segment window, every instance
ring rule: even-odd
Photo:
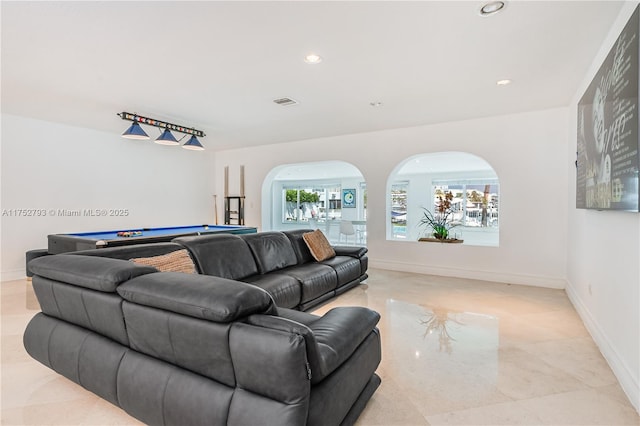
[[[366,182],[360,182],[359,186],[360,186],[361,201],[359,209],[361,209],[361,216],[362,220],[367,220],[367,189]]]
[[[405,239],[407,238],[407,202],[408,182],[399,182],[392,185],[391,190],[391,216],[390,218],[392,238]]]
[[[433,231],[421,223],[426,209],[432,212],[436,210],[437,197],[448,191],[453,195],[452,206],[453,214],[450,218],[454,226],[451,230],[452,236],[464,240],[464,245],[498,246],[500,217],[499,210],[500,192],[499,179],[491,165],[481,158],[472,154],[461,152],[438,152],[416,155],[406,159],[398,165],[389,177],[387,185],[387,225],[386,234],[388,239],[402,241],[417,241],[422,237],[429,235]]]
[[[283,200],[283,223],[308,223],[310,219],[339,219],[341,216],[341,186],[335,185],[323,185],[304,187],[283,187]]]
[[[450,181],[433,181],[433,203],[432,208],[435,208],[435,204],[438,196],[450,191],[454,197],[452,203],[452,209],[454,212],[453,221],[461,226],[470,227],[498,227],[499,223],[498,204],[499,196],[497,180],[493,179],[492,180],[486,179],[486,180],[470,183]]]

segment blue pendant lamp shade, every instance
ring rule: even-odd
[[[179,143],[172,134],[169,129],[165,129],[163,133],[155,140],[155,143],[165,145],[179,145]]]
[[[146,140],[151,139],[143,129],[140,124],[156,127],[160,129],[161,133],[155,141],[156,144],[179,146],[186,136],[190,136],[189,140],[182,147],[186,149],[200,151],[205,149],[196,137],[201,137],[206,136],[203,131],[190,127],[174,124],[159,120],[141,116],[136,113],[123,112],[116,114],[124,120],[128,120],[133,122],[129,128],[121,135],[129,139]],[[172,133],[172,131],[184,134],[178,141]]]
[[[198,140],[196,136],[192,135],[190,139],[183,145],[182,144],[182,148],[192,150],[204,150],[204,148]]]
[[[135,120],[132,124],[122,135],[125,138],[139,140],[147,140],[150,138],[147,134]]]

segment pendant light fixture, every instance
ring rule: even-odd
[[[143,124],[160,128],[162,132],[159,137],[155,139],[155,143],[163,145],[171,145],[175,146],[180,145],[180,141],[186,136],[191,135],[190,139],[181,147],[191,150],[204,150],[203,146],[197,138],[207,136],[203,131],[188,127],[174,124],[126,112],[116,114],[124,120],[132,121],[132,125],[121,135],[127,139],[148,140],[149,136],[139,124]],[[176,140],[172,132],[173,131],[185,134],[180,140]]]
[[[149,137],[142,127],[135,120],[132,124],[122,135],[124,138],[138,140],[148,140]]]
[[[155,143],[163,145],[167,145],[172,146],[179,145],[179,143],[173,135],[169,129],[165,129],[161,134],[155,141]]]
[[[195,135],[192,135],[190,139],[183,145],[182,144],[182,148],[186,149],[199,151],[204,150],[204,148],[199,141]]]

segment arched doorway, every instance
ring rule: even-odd
[[[366,229],[367,207],[366,183],[362,174],[354,165],[341,161],[324,161],[281,165],[271,170],[263,182],[262,191],[262,226],[264,230],[285,230],[305,228],[321,229],[332,243],[366,245]],[[354,233],[345,231],[348,222],[354,227]]]

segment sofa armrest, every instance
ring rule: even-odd
[[[310,328],[313,332],[319,347],[320,361],[325,377],[346,361],[370,333],[374,331],[381,316],[376,312],[365,307],[339,307],[329,311],[317,321],[311,324]]]
[[[255,286],[232,280],[217,277],[173,272],[160,272],[146,275],[135,278],[121,285],[117,289],[118,294],[129,302],[215,322],[227,323],[249,315],[260,313],[270,314],[276,312],[276,308],[270,295],[265,291]]]
[[[320,316],[309,313],[293,309],[278,307],[277,310],[277,316],[301,323],[307,326],[309,326],[314,322],[320,319],[322,317]]]
[[[358,347],[374,329],[380,318],[378,313],[367,308],[359,307],[338,307],[329,311],[321,318],[310,314],[299,313],[304,315],[308,315],[307,320],[299,316],[300,321],[304,321],[309,325],[283,317],[254,315],[246,319],[249,324],[280,330],[303,336],[307,347],[307,354],[310,370],[311,383],[318,383],[332,373],[350,357]]]
[[[114,292],[121,283],[142,275],[157,272],[156,268],[138,265],[125,260],[95,257],[60,254],[56,255],[40,257],[29,262],[29,268],[35,275],[74,285],[104,292]]]
[[[348,256],[356,258],[362,258],[368,251],[367,247],[351,246],[333,246],[334,251],[335,251],[337,256]]]

